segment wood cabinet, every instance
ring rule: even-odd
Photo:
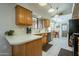
[[[16,24],[19,25],[23,25],[32,26],[32,11],[29,10],[21,6],[18,5],[17,4],[15,9],[16,11]]]
[[[44,19],[43,24],[44,22],[44,27],[46,28],[50,27],[50,20],[48,19]]]
[[[43,36],[42,39],[42,44],[44,45],[48,43],[48,36],[47,35],[49,34],[45,33],[41,33],[43,34],[37,34],[35,35]]]
[[[43,45],[47,44],[48,42],[48,38],[47,33],[44,33],[44,35],[42,39]]]
[[[42,39],[37,39],[39,40],[35,40],[30,42],[24,43],[26,44],[12,46],[12,55],[15,56],[41,56],[42,54]]]

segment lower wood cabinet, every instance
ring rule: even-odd
[[[12,49],[12,55],[15,56],[41,56],[42,54],[42,39],[37,39],[39,40],[35,40],[21,45],[16,45],[14,46],[13,44]]]
[[[40,34],[35,34],[39,36],[43,36],[42,39],[42,44],[44,45],[48,43],[48,34],[47,33],[44,33]]]
[[[47,33],[44,33],[44,35],[42,39],[43,45],[47,44],[48,42],[48,38]]]

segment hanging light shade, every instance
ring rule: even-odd
[[[58,14],[54,16],[56,17],[56,18],[60,16]]]
[[[46,3],[39,3],[40,6],[46,6],[48,4]]]
[[[53,5],[49,4],[50,8],[48,11],[50,13],[55,11],[55,9],[51,6]]]
[[[55,9],[51,8],[47,11],[50,13],[55,11]]]
[[[56,18],[59,17],[58,10],[58,8],[56,8],[57,10],[57,14],[55,16]]]

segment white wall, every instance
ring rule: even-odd
[[[13,29],[23,30],[24,32],[24,27],[22,26],[16,26],[15,23],[15,5],[17,4],[0,4],[0,33],[3,34],[6,30]]]
[[[22,34],[20,33],[25,32],[25,27],[21,26],[16,26],[15,23],[15,4],[1,4],[0,2],[0,55],[10,55],[11,51],[10,53],[10,47],[8,43],[3,36],[3,33],[8,30],[13,29],[15,29],[17,33],[18,33]]]

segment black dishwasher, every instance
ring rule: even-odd
[[[51,40],[51,33],[47,33],[48,35],[48,42],[52,41]]]

